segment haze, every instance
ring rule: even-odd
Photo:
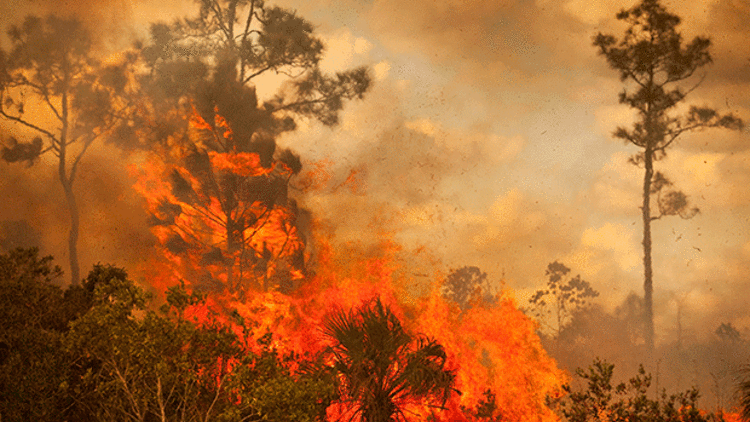
[[[635,149],[610,136],[616,126],[631,122],[631,112],[616,101],[622,83],[591,44],[596,32],[619,33],[623,28],[613,16],[634,1],[535,0],[469,1],[324,0],[312,2],[281,0],[272,3],[295,9],[314,24],[328,47],[323,70],[336,71],[364,64],[371,66],[376,82],[364,101],[347,104],[339,126],[330,130],[313,121],[278,142],[299,152],[308,171],[320,162],[331,177],[324,189],[301,199],[316,217],[327,221],[337,242],[371,239],[375,245],[384,231],[403,246],[405,259],[415,274],[433,274],[466,265],[479,266],[495,284],[512,290],[521,304],[545,282],[544,269],[555,260],[563,262],[601,293],[596,302],[611,311],[631,292],[642,293],[640,198],[642,171],[626,161]],[[729,322],[747,339],[750,334],[750,134],[717,130],[685,135],[656,169],[665,172],[702,212],[688,221],[675,217],[654,222],[654,276],[657,343],[666,344],[676,339],[679,309],[682,336],[700,341],[712,338],[718,325]],[[141,203],[125,170],[131,157],[101,145],[83,163],[77,186],[82,199],[82,269],[100,261],[133,267],[153,244]],[[706,77],[685,104],[706,105],[750,119],[750,4],[740,0],[662,2],[681,17],[683,39],[705,34],[711,38],[714,63],[701,70]],[[0,248],[39,244],[61,264],[65,264],[67,217],[51,166],[1,165],[0,191],[6,200],[0,208]],[[59,12],[77,15],[93,28],[102,51],[115,51],[147,36],[148,23],[192,14],[195,8],[191,1],[121,1],[102,3],[93,0],[86,2],[19,1],[0,5],[0,25],[4,29],[31,13]],[[259,95],[269,95],[273,90],[260,85]],[[278,82],[268,77],[268,88]]]

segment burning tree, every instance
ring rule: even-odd
[[[326,125],[336,125],[344,100],[362,98],[371,83],[367,68],[359,68],[329,76],[318,69],[324,45],[313,33],[312,25],[289,10],[268,6],[257,0],[201,0],[199,16],[171,24],[155,23],[151,29],[151,43],[140,50],[151,72],[140,81],[151,96],[137,117],[139,136],[161,153],[147,164],[138,187],[148,200],[155,233],[174,261],[191,261],[193,269],[205,268],[209,271],[194,276],[191,281],[204,287],[228,288],[241,297],[250,285],[260,291],[274,288],[293,289],[303,277],[305,241],[298,226],[299,209],[288,194],[289,180],[302,169],[300,158],[290,150],[277,148],[275,137],[296,127],[295,118],[314,118]],[[255,84],[258,77],[267,73],[289,76],[274,97],[261,103],[256,95]]]
[[[2,313],[10,323],[0,329],[0,365],[4,370],[0,383],[8,393],[0,397],[4,412],[17,419],[72,420],[275,420],[292,421],[331,420],[358,405],[357,397],[373,403],[387,389],[408,420],[463,421],[490,420],[521,421],[557,421],[545,403],[546,397],[557,397],[564,376],[540,347],[534,324],[506,298],[486,308],[480,303],[458,317],[458,306],[445,300],[437,287],[426,303],[409,308],[399,302],[393,288],[404,283],[391,279],[390,263],[379,259],[352,262],[352,267],[321,268],[316,278],[328,287],[306,283],[299,295],[257,294],[229,314],[216,308],[211,296],[175,285],[166,292],[166,303],[157,311],[146,293],[118,267],[96,266],[82,284],[63,290],[48,282],[60,272],[51,268],[49,258],[37,259],[36,251],[19,251],[0,257],[0,285],[5,291]],[[276,296],[277,324],[269,331],[254,309]],[[341,328],[333,338],[325,336],[326,320]],[[21,368],[24,378],[13,377]]]
[[[31,166],[41,155],[52,154],[55,158],[58,178],[63,188],[71,223],[68,240],[68,250],[72,284],[79,283],[78,241],[80,221],[79,209],[74,189],[77,172],[82,159],[93,143],[108,136],[122,120],[121,113],[129,106],[122,95],[131,85],[128,75],[135,56],[127,53],[124,63],[105,65],[94,55],[92,38],[80,22],[74,19],[63,19],[51,15],[43,18],[28,16],[20,26],[12,26],[8,32],[13,48],[7,53],[0,49],[0,116],[13,124],[18,134],[5,140],[1,155],[5,162],[26,162]],[[21,139],[27,136],[32,139],[28,142]]]
[[[250,285],[259,290],[268,290],[273,279],[278,287],[294,287],[283,283],[302,278],[304,242],[295,224],[296,214],[295,205],[286,198],[286,183],[300,168],[299,159],[287,152],[268,167],[263,167],[258,154],[244,151],[247,146],[237,141],[228,124],[217,114],[211,123],[224,125],[221,142],[239,144],[229,147],[229,153],[202,149],[192,144],[180,158],[180,162],[171,164],[151,162],[150,173],[138,186],[149,201],[153,230],[169,255],[175,260],[186,260],[182,276],[206,288],[219,279],[232,291],[241,294]],[[197,137],[213,132],[210,124],[194,114],[192,135]],[[207,273],[186,273],[187,270],[199,271],[206,268]]]
[[[685,115],[675,115],[674,110],[697,85],[686,90],[680,85],[692,78],[696,71],[712,61],[709,51],[710,39],[696,36],[689,44],[683,46],[681,34],[676,30],[681,18],[670,13],[656,0],[643,0],[631,9],[620,11],[616,17],[629,25],[622,38],[599,33],[594,39],[594,44],[613,69],[619,72],[621,80],[627,84],[619,96],[619,102],[637,110],[638,119],[630,129],[620,126],[613,135],[642,149],[630,159],[632,163],[644,169],[641,209],[643,224],[645,327],[646,347],[652,352],[654,347],[653,292],[651,222],[665,215],[677,215],[688,217],[695,214],[695,210],[689,208],[686,197],[681,191],[663,190],[671,184],[658,172],[654,172],[654,162],[664,158],[667,150],[683,133],[709,128],[742,129],[742,121],[731,114],[722,115],[710,108],[692,106]],[[651,195],[657,195],[659,214],[655,216],[651,210]]]

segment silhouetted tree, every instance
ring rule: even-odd
[[[631,158],[632,163],[644,169],[642,204],[644,267],[645,333],[646,345],[651,352],[654,346],[652,253],[651,222],[665,215],[677,215],[688,217],[695,214],[696,209],[690,209],[685,195],[677,191],[664,191],[669,185],[667,179],[658,172],[654,173],[654,162],[664,158],[667,150],[683,133],[713,127],[741,129],[742,121],[731,114],[721,115],[711,108],[691,106],[687,113],[680,115],[674,113],[675,108],[682,103],[688,93],[696,87],[697,83],[686,89],[680,84],[689,80],[697,70],[711,62],[709,51],[710,39],[696,36],[688,45],[683,45],[682,38],[676,28],[680,22],[680,18],[670,13],[656,0],[643,0],[629,10],[623,10],[615,16],[629,25],[622,38],[600,33],[594,37],[594,44],[626,85],[619,97],[619,102],[637,110],[637,120],[631,128],[618,127],[613,136],[639,147],[641,151]],[[651,195],[657,195],[659,214],[651,213]]]
[[[453,391],[452,387],[455,377],[454,372],[446,368],[446,355],[442,346],[431,339],[407,333],[394,313],[378,299],[348,312],[341,311],[333,314],[324,322],[324,332],[335,341],[332,351],[334,368],[340,376],[343,403],[353,406],[352,418],[357,417],[364,422],[388,422],[405,418],[405,406],[416,401],[443,403]]]
[[[173,97],[188,94],[211,72],[220,77],[216,89],[229,89],[241,86],[252,87],[251,92],[242,93],[227,91],[212,93],[231,95],[255,95],[254,80],[265,73],[283,74],[290,77],[280,92],[260,108],[279,117],[277,130],[290,130],[295,125],[286,111],[318,119],[329,126],[337,123],[343,100],[361,98],[370,86],[370,77],[366,67],[361,67],[330,76],[322,73],[318,67],[324,48],[323,44],[314,34],[313,25],[292,11],[266,4],[260,0],[197,0],[201,10],[197,17],[179,20],[172,24],[156,23],[151,26],[151,44],[143,48],[143,55],[152,71],[153,80],[165,95]],[[240,117],[240,110],[221,109],[220,114],[237,125],[249,119]],[[214,104],[204,104],[209,107],[201,109],[212,113]],[[221,96],[213,96],[212,100],[222,102]]]
[[[483,272],[476,266],[465,266],[460,268],[450,271],[443,285],[443,295],[448,299],[455,303],[464,311],[468,309],[473,303],[482,302],[489,303],[495,298],[490,291],[490,287],[487,278],[487,273]]]
[[[123,63],[103,65],[95,56],[90,35],[78,20],[59,18],[51,15],[45,18],[28,16],[20,26],[12,26],[8,32],[12,47],[9,52],[0,50],[0,116],[15,125],[19,133],[29,133],[30,142],[22,140],[20,135],[5,139],[0,156],[7,162],[26,162],[31,166],[42,154],[54,154],[57,167],[57,174],[63,189],[71,223],[68,241],[68,250],[72,284],[78,283],[80,274],[77,248],[80,221],[79,210],[73,187],[82,158],[93,143],[106,137],[121,120],[120,112],[127,106],[121,95],[129,85],[128,70],[136,56],[126,54]]]
[[[714,332],[716,337],[710,338],[707,344],[700,349],[704,356],[697,355],[693,358],[695,362],[700,362],[700,366],[708,380],[710,376],[710,387],[709,392],[715,400],[715,407],[720,408],[732,408],[736,397],[741,400],[741,396],[733,397],[733,393],[736,387],[737,375],[750,355],[749,344],[731,322],[720,324]]]
[[[643,327],[645,323],[643,318],[644,308],[644,301],[642,297],[634,292],[630,292],[620,305],[615,308],[614,313],[615,318],[621,323],[625,331],[624,338],[629,344],[634,345],[639,344],[644,342],[644,331]]]
[[[736,343],[741,341],[742,339],[740,332],[730,323],[721,323],[717,329],[715,330],[715,334],[723,341],[729,343]]]
[[[552,328],[555,337],[559,337],[561,332],[571,321],[575,313],[585,308],[589,300],[596,297],[600,294],[591,287],[589,283],[577,275],[569,278],[570,268],[559,262],[549,263],[545,273],[548,279],[546,288],[536,291],[529,301],[531,306],[531,312],[541,324],[550,325],[547,321],[551,318],[555,324]]]

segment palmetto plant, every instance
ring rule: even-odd
[[[348,421],[359,420],[366,422],[386,422],[404,419],[408,405],[419,404],[440,407],[454,390],[452,386],[455,378],[454,372],[446,368],[446,354],[442,346],[432,339],[407,333],[399,320],[389,308],[377,300],[350,311],[339,311],[329,316],[324,323],[324,333],[336,341],[331,350],[335,369],[339,376],[342,403],[350,409]]]

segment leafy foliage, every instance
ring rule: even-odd
[[[682,192],[673,188],[673,183],[665,176],[661,172],[656,171],[652,179],[651,186],[651,194],[656,196],[656,202],[658,214],[650,218],[653,220],[659,219],[664,216],[679,216],[684,219],[690,219],[696,215],[701,211],[696,207],[690,207],[687,195]]]
[[[742,370],[741,378],[740,378],[738,383],[737,390],[740,400],[740,405],[742,417],[746,420],[750,420],[750,365],[746,365]]]
[[[227,411],[228,416],[244,408],[240,414],[249,416],[258,420],[279,421],[314,421],[325,420],[326,410],[333,401],[338,397],[337,384],[334,371],[322,362],[322,356],[313,357],[290,354],[281,356],[270,347],[271,334],[259,340],[261,351],[249,363],[238,368],[237,376],[232,379],[232,388],[237,391],[236,400],[244,405]]]
[[[721,415],[707,414],[699,410],[696,405],[699,394],[695,388],[677,394],[667,395],[666,391],[659,392],[658,399],[649,398],[652,377],[641,366],[637,375],[627,381],[615,385],[611,384],[615,366],[597,358],[587,371],[580,368],[576,371],[576,375],[587,382],[587,388],[582,391],[572,391],[568,385],[567,389],[570,393],[561,404],[561,413],[570,422],[583,422],[604,420],[613,422],[626,421],[703,422],[721,420]]]
[[[326,409],[337,394],[334,372],[316,356],[282,355],[273,350],[270,332],[256,344],[249,344],[249,328],[240,320],[228,325],[210,313],[198,321],[196,311],[205,309],[205,298],[201,294],[187,292],[183,286],[176,286],[167,291],[167,303],[158,311],[148,309],[149,295],[128,278],[124,269],[99,264],[89,274],[85,281],[64,291],[51,283],[61,272],[51,265],[51,257],[39,258],[37,249],[19,249],[0,256],[0,316],[4,322],[0,330],[0,416],[3,420],[160,421],[317,421],[323,419]]]
[[[51,283],[63,274],[59,268],[51,265],[51,257],[39,258],[37,249],[19,249],[0,255],[0,344],[0,415],[5,420],[57,420],[56,410],[66,404],[65,397],[57,387],[65,380],[65,358],[59,352],[67,321],[59,311],[63,302],[63,290]]]
[[[120,269],[99,267],[89,277],[95,280],[94,305],[88,313],[72,324],[66,345],[71,355],[83,358],[75,361],[74,373],[78,375],[70,380],[80,414],[107,420],[148,420],[153,417],[162,420],[280,420],[312,421],[320,416],[333,398],[334,389],[332,380],[323,367],[298,356],[279,356],[270,346],[270,333],[261,344],[258,353],[237,332],[248,333],[249,327],[222,324],[215,317],[200,321],[186,317],[190,307],[205,306],[203,295],[196,293],[188,294],[183,287],[174,287],[167,293],[167,304],[158,312],[144,310],[146,296]],[[305,366],[305,371],[292,372],[292,366]],[[297,409],[291,413],[281,413],[292,406]]]

